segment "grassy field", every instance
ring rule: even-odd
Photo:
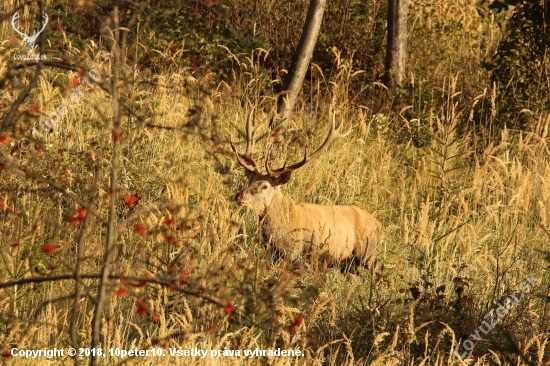
[[[328,132],[332,114],[353,133],[335,142],[317,159],[295,173],[283,191],[291,200],[323,204],[355,204],[375,215],[384,226],[376,270],[346,275],[308,263],[270,262],[257,217],[234,202],[233,197],[247,182],[229,146],[231,135],[242,147],[246,115],[255,107],[255,122],[264,124],[255,147],[259,159],[266,156],[267,123],[276,99],[260,74],[259,49],[235,70],[233,80],[219,81],[214,71],[169,65],[159,74],[126,65],[102,44],[90,42],[85,49],[69,48],[66,57],[86,69],[98,70],[103,78],[91,88],[82,81],[90,75],[67,67],[53,56],[26,100],[16,109],[16,126],[0,135],[0,347],[3,365],[73,364],[71,357],[27,359],[10,356],[11,349],[50,349],[89,348],[102,268],[107,257],[108,267],[100,339],[104,364],[157,365],[376,365],[549,364],[549,316],[546,304],[550,217],[549,115],[543,112],[530,114],[530,131],[504,128],[490,138],[472,127],[477,104],[487,102],[488,115],[498,108],[495,94],[476,86],[475,71],[461,77],[459,70],[482,59],[488,30],[478,26],[467,3],[454,7],[412,9],[411,70],[417,70],[417,63],[427,64],[431,91],[418,87],[410,106],[395,108],[383,88],[372,93],[367,106],[355,103],[348,92],[355,76],[347,58],[340,56],[334,73],[316,76],[319,86],[314,97],[303,95],[295,113],[295,142],[289,146],[289,161],[299,160],[305,142],[317,147]],[[0,74],[5,75],[0,91],[2,120],[35,73],[33,68],[13,69],[13,55],[22,51],[10,43],[10,25],[5,21],[0,28]],[[446,35],[448,43],[471,36],[460,47],[447,49],[449,61],[436,66],[426,51],[434,19],[453,18],[461,9],[465,28]],[[38,121],[55,110],[81,84],[84,96],[62,118],[57,128],[23,153],[17,144]],[[479,333],[479,327],[498,319],[496,309],[513,293],[519,299],[489,332]],[[305,354],[292,357],[245,356],[244,351],[279,349]],[[122,358],[116,350],[154,350],[166,355]],[[169,356],[179,350],[207,350],[207,356]],[[528,274],[536,278],[535,286],[522,286]],[[421,72],[413,72],[417,85],[423,84]],[[165,56],[177,61],[182,50]],[[90,360],[84,352],[79,362]],[[432,106],[423,110],[427,98]]]

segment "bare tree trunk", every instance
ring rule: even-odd
[[[387,43],[385,69],[385,85],[392,89],[402,87],[405,72],[406,54],[407,20],[408,0],[388,0],[388,24]]]
[[[307,71],[318,36],[320,29],[326,4],[326,0],[311,0],[299,43],[293,56],[290,69],[283,82],[283,90],[278,99],[277,108],[277,115],[271,123],[271,129],[277,131],[278,135],[282,136],[287,128],[290,117]]]

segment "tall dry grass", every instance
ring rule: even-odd
[[[140,72],[131,65],[119,66],[119,78],[114,80],[115,53],[102,44],[90,44],[86,50],[71,48],[67,57],[78,65],[99,70],[103,77],[63,119],[59,128],[25,154],[17,148],[21,125],[28,128],[59,105],[82,76],[51,59],[28,99],[18,108],[17,126],[8,132],[10,140],[0,145],[0,224],[0,305],[0,344],[4,349],[88,347],[110,219],[116,227],[116,238],[108,267],[110,274],[100,336],[101,349],[195,348],[210,349],[301,348],[306,358],[134,358],[127,364],[234,364],[429,365],[464,364],[452,353],[482,322],[494,303],[516,290],[525,275],[533,274],[540,283],[469,355],[474,364],[545,364],[550,360],[546,345],[549,329],[544,298],[548,281],[544,254],[549,242],[550,172],[548,162],[548,115],[534,116],[532,132],[503,130],[499,139],[479,148],[476,134],[462,131],[459,124],[473,115],[475,97],[460,105],[453,98],[460,89],[456,74],[440,75],[444,101],[422,118],[405,118],[405,110],[373,114],[371,110],[354,104],[348,92],[356,71],[335,51],[337,71],[329,76],[316,69],[317,94],[300,103],[288,159],[297,159],[306,143],[317,145],[325,135],[332,112],[354,130],[347,139],[335,142],[320,158],[298,171],[283,191],[293,200],[324,204],[356,204],[374,214],[386,226],[377,256],[383,265],[372,274],[365,270],[347,276],[307,264],[270,263],[254,215],[236,206],[231,197],[246,181],[229,149],[229,138],[242,134],[246,114],[255,107],[257,122],[268,120],[274,99],[262,81],[259,50],[246,58],[233,56],[242,62],[231,85],[217,80],[216,75],[173,66],[158,76]],[[31,68],[21,68],[0,92],[7,103],[0,111],[3,116],[33,75]],[[113,146],[120,140],[118,184],[111,186]],[[114,84],[119,92],[121,109],[120,127],[116,129],[113,105]],[[0,73],[10,72],[7,60],[17,49],[4,47]],[[2,362],[21,365],[49,362],[5,357]],[[256,146],[258,157],[265,155],[266,125]],[[422,136],[421,146],[402,136]],[[50,360],[51,364],[68,364],[70,358]],[[104,364],[119,364],[121,358],[106,358]],[[116,207],[114,218],[108,216],[111,199]],[[182,54],[166,52],[166,56],[176,59]],[[0,39],[10,38],[4,26]],[[80,280],[74,280],[77,266]]]

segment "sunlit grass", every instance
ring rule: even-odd
[[[544,116],[534,120],[532,132],[505,131],[484,149],[476,149],[474,135],[461,134],[457,127],[472,110],[456,110],[450,97],[421,122],[403,119],[399,113],[373,115],[364,108],[350,104],[346,91],[353,76],[348,63],[341,61],[339,70],[325,86],[318,113],[296,113],[296,124],[316,147],[326,135],[332,112],[354,131],[345,139],[338,140],[316,160],[298,171],[283,189],[290,200],[327,204],[355,204],[375,215],[385,227],[377,255],[382,265],[372,275],[367,269],[345,277],[336,270],[325,271],[308,262],[271,264],[254,215],[233,203],[233,195],[247,182],[229,147],[229,137],[240,138],[248,112],[255,106],[257,122],[268,120],[272,101],[255,94],[255,84],[240,74],[233,90],[209,76],[189,75],[190,70],[171,70],[151,78],[155,83],[120,83],[126,105],[140,116],[122,118],[122,154],[117,199],[117,239],[111,273],[121,278],[111,281],[102,334],[102,349],[162,348],[235,349],[301,348],[312,364],[462,364],[453,353],[459,338],[466,339],[480,324],[493,303],[515,291],[525,275],[532,274],[546,283],[546,262],[540,251],[548,250],[548,209],[550,205],[550,171],[548,163],[548,128],[550,120]],[[112,99],[97,86],[63,118],[59,128],[29,152],[21,154],[16,147],[19,136],[17,130],[9,132],[10,141],[0,145],[5,156],[0,176],[0,246],[0,274],[3,283],[23,278],[71,274],[75,264],[75,249],[79,236],[84,234],[81,273],[98,273],[103,262],[106,229],[112,142]],[[5,348],[69,348],[74,286],[72,279],[0,288],[0,345]],[[543,299],[527,297],[486,338],[503,346],[506,333],[534,360],[547,358],[548,319]],[[47,115],[71,90],[65,85],[76,73],[65,70],[46,69],[31,97],[20,108],[26,128],[37,123],[41,113],[29,111],[37,103]],[[88,348],[97,280],[87,279],[81,281],[83,297],[78,303],[77,336],[80,347]],[[137,358],[128,364],[261,364],[259,358],[180,358]],[[499,360],[504,363],[520,360],[483,342],[474,348],[478,364]],[[108,75],[112,72],[106,52],[92,48],[95,57],[81,62]],[[177,289],[144,280],[149,276],[156,279],[177,278]],[[92,220],[84,232],[78,214],[84,204]],[[274,364],[303,364],[303,359],[268,359]],[[418,133],[425,145],[418,147],[411,140],[399,137]],[[256,143],[257,157],[266,155],[264,138]],[[456,83],[442,83],[447,96],[456,93]],[[1,91],[10,103],[17,98],[18,90]],[[293,145],[289,159],[298,159],[303,147]],[[40,249],[46,243],[56,247],[54,254]],[[13,364],[37,364],[30,360],[12,359]],[[197,295],[207,296],[218,303],[209,302]],[[241,104],[241,95],[253,96]],[[138,277],[142,280],[125,280],[124,276]],[[534,293],[544,294],[542,285]],[[267,134],[267,125],[258,135]]]

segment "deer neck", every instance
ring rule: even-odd
[[[266,239],[288,235],[289,227],[289,223],[293,205],[291,201],[286,198],[278,186],[277,187],[273,198],[264,216],[259,218],[263,221],[263,234]]]

